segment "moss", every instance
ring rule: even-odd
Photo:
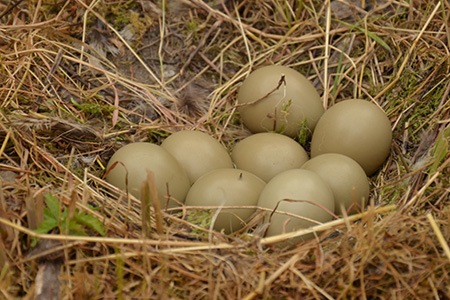
[[[144,35],[153,24],[154,22],[153,18],[147,14],[141,14],[136,11],[139,11],[138,3],[134,1],[129,1],[116,5],[104,7],[107,22],[108,21],[115,28],[120,30],[127,26],[131,25],[130,29],[135,36],[137,41],[140,41]]]
[[[199,37],[198,36],[198,31],[200,30],[200,26],[198,21],[194,18],[191,18],[191,19],[187,21],[186,26],[186,31],[187,33],[192,35],[195,38]]]
[[[209,229],[211,224],[213,214],[211,210],[207,210],[197,209],[195,210],[190,210],[187,215],[187,221],[190,223],[206,229]],[[206,237],[207,233],[204,231],[194,228],[193,227],[192,232],[192,233],[196,235]]]
[[[106,20],[116,28],[122,28],[131,23],[130,15],[130,11],[137,9],[138,4],[134,1],[127,1],[129,2],[119,3],[117,5],[107,6],[103,7],[106,11],[105,16],[106,14]]]
[[[89,115],[94,115],[101,116],[105,115],[110,114],[115,110],[115,107],[111,105],[105,104],[99,104],[101,103],[86,101],[88,102],[78,103],[72,99],[72,102],[75,107],[85,113]]]
[[[129,11],[128,16],[129,14],[129,21],[131,25],[132,25],[136,35],[137,35],[137,39],[139,42],[144,35],[151,26],[153,23],[153,19],[149,16],[140,16],[139,13],[133,11]]]

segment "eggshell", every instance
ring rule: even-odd
[[[290,169],[299,168],[308,160],[308,155],[301,145],[287,136],[275,133],[257,133],[242,140],[235,145],[232,151],[232,159],[238,168],[251,172],[267,182],[276,175],[282,172]]]
[[[311,171],[303,169],[293,169],[280,173],[268,182],[262,191],[257,205],[262,208],[267,208],[271,210],[266,216],[266,221],[271,221],[265,236],[272,236],[301,229],[308,228],[319,223],[330,221],[335,208],[335,202],[332,190],[320,177],[319,175]],[[309,235],[293,239],[292,241],[297,241],[307,239],[313,237],[313,235]],[[292,215],[308,218],[310,221],[292,216]],[[276,211],[270,218],[269,215],[276,207]],[[291,213],[291,215],[283,214],[283,212]],[[287,199],[296,201],[284,201]]]
[[[272,131],[282,133],[291,137],[295,137],[306,132],[312,132],[324,110],[319,94],[307,78],[293,69],[283,66],[271,65],[260,68],[254,71],[246,78],[239,89],[237,97],[238,105],[238,110],[245,126],[253,133]],[[284,77],[284,81],[280,80]]]
[[[175,133],[171,135],[162,142],[161,146],[175,157],[179,163],[186,171],[191,183],[193,183],[202,175],[215,169],[224,168],[233,168],[233,164],[230,156],[227,150],[217,140],[205,133],[198,131],[184,130]]]
[[[312,158],[325,153],[339,153],[347,156],[353,159],[361,165],[365,171],[367,175],[373,174],[383,163],[389,154],[392,137],[391,123],[383,111],[374,104],[363,100],[354,99],[340,102],[328,109],[323,115],[316,126],[311,143],[311,156]]]
[[[172,207],[177,205],[177,201],[183,203],[190,186],[189,179],[185,171],[171,154],[161,147],[151,143],[140,142],[128,144],[116,151],[108,163],[107,168],[108,172],[106,177],[106,181],[115,186],[123,190],[128,190],[129,193],[138,198],[140,197],[141,189],[143,183],[147,178],[147,171],[153,172],[156,186],[162,207]],[[113,169],[111,166],[117,162]]]
[[[216,206],[220,211],[213,225],[214,230],[229,233],[233,232],[242,228],[256,210],[256,205],[261,191],[265,185],[265,182],[253,174],[243,170],[235,169],[216,169],[200,177],[192,186],[187,195],[185,204],[191,206]],[[227,208],[227,206],[255,206],[255,208]]]
[[[344,155],[332,153],[328,153],[317,156],[306,162],[301,168],[315,172],[329,185],[333,192],[335,200],[335,214],[341,214],[341,205],[350,213],[359,211],[366,206],[365,205],[369,196],[369,184],[366,174],[360,165],[352,159]]]

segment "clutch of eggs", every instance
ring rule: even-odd
[[[193,130],[184,130],[170,135],[160,146],[149,143],[133,143],[119,149],[111,158],[107,167],[106,180],[136,197],[140,197],[140,189],[149,171],[154,172],[158,193],[163,207],[181,205],[211,208],[214,216],[211,227],[215,230],[230,233],[243,228],[258,207],[266,211],[264,220],[269,224],[265,235],[270,236],[305,228],[328,221],[344,212],[352,213],[362,210],[369,196],[369,185],[367,177],[378,170],[389,154],[392,135],[390,121],[381,109],[371,102],[357,99],[341,101],[324,111],[319,95],[311,83],[301,74],[291,68],[280,66],[266,66],[251,73],[244,81],[239,89],[237,97],[239,113],[243,123],[253,134],[235,144],[230,155],[225,147],[217,140],[205,133]],[[311,136],[311,160],[303,147],[295,140],[305,129]],[[305,240],[314,235],[299,237],[292,241]]]

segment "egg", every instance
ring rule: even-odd
[[[216,169],[200,177],[191,187],[187,195],[185,204],[191,206],[213,206],[220,210],[214,222],[213,227],[216,231],[223,231],[228,234],[242,228],[256,210],[256,205],[261,191],[266,183],[255,175],[244,170],[234,169]],[[227,206],[255,206],[255,208],[227,208]]]
[[[266,232],[266,236],[272,236],[301,229],[308,228],[317,224],[329,221],[333,218],[332,214],[335,209],[335,202],[332,190],[319,175],[311,171],[303,169],[293,169],[281,173],[277,175],[269,181],[261,192],[258,202],[258,207],[270,209],[266,214],[265,221],[270,221],[268,228]],[[293,239],[292,242],[295,242],[313,237],[313,235],[309,235]],[[270,218],[270,214],[276,209],[275,213]],[[295,216],[306,218],[310,220],[295,217]],[[282,201],[284,200],[298,200],[296,201]],[[288,212],[290,215],[283,214]]]
[[[272,131],[282,133],[291,137],[295,137],[312,132],[324,110],[320,97],[315,88],[307,78],[300,73],[291,68],[285,66],[269,65],[258,69],[251,73],[243,82],[237,94],[238,110],[244,124],[252,133]]]
[[[392,137],[391,123],[383,111],[374,104],[363,100],[354,99],[340,102],[334,105],[325,112],[319,121],[312,136],[311,147],[311,156],[312,158],[325,153],[337,153],[345,155],[353,159],[361,165],[367,175],[373,174],[383,163],[389,154]]]
[[[352,159],[344,155],[332,153],[328,153],[317,156],[306,162],[301,168],[315,172],[329,185],[333,192],[335,201],[335,214],[341,214],[341,205],[349,213],[360,211],[365,205],[369,196],[369,184],[366,174],[360,165]]]
[[[107,167],[106,181],[115,186],[125,191],[128,190],[129,193],[138,198],[140,197],[141,189],[143,183],[147,178],[147,172],[150,171],[154,173],[156,187],[158,191],[158,195],[161,203],[161,207],[174,207],[179,203],[183,203],[190,186],[189,179],[185,171],[171,154],[161,147],[155,144],[143,142],[139,142],[126,145],[115,152],[109,161]]]
[[[193,183],[202,175],[215,169],[224,168],[233,168],[233,163],[227,149],[220,144],[220,142],[207,134],[199,131],[189,130],[182,130],[171,135],[162,142],[161,146],[175,157],[179,163],[186,171],[191,183]]]
[[[308,160],[308,155],[301,145],[287,136],[275,133],[257,133],[246,138],[237,143],[233,148],[231,157],[237,168],[251,172],[267,182],[276,175],[282,172],[290,169],[299,168]]]

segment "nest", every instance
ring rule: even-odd
[[[148,1],[39,1],[18,0],[0,3],[0,143],[0,292],[3,299],[343,299],[450,299],[450,207],[449,203],[450,81],[450,7],[448,1],[273,1],[205,1],[193,0],[152,2]],[[374,102],[385,111],[391,121],[394,135],[391,154],[381,169],[370,178],[371,192],[367,209],[356,215],[343,217],[307,230],[266,238],[260,235],[261,219],[256,215],[242,231],[229,235],[209,230],[201,211],[186,207],[168,213],[143,206],[138,200],[103,181],[106,163],[114,151],[128,143],[140,141],[159,143],[171,133],[183,129],[197,129],[208,133],[228,147],[250,134],[241,123],[236,112],[236,92],[243,79],[254,69],[267,64],[281,64],[292,67],[306,75],[321,93],[325,108],[344,99],[359,98]],[[313,232],[315,239],[291,245],[285,243],[289,238]],[[42,223],[56,220],[51,230],[42,230]]]

